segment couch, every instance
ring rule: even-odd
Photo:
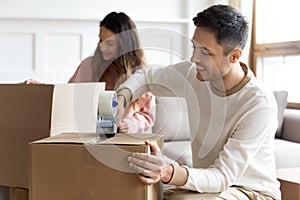
[[[276,164],[277,168],[281,168],[298,167],[300,166],[300,116],[300,110],[286,108],[284,111],[283,118],[282,130],[281,130],[280,134],[277,134],[275,140],[275,150]]]
[[[192,155],[190,146],[189,129],[187,113],[187,107],[184,99],[179,97],[161,97],[157,96],[156,101],[157,105],[156,110],[156,122],[153,128],[153,132],[164,134],[164,138],[165,142],[164,147],[164,154],[166,155],[166,159],[171,159],[170,162],[173,160],[183,165],[192,166]],[[287,108],[287,99],[288,93],[285,91],[273,91],[276,98],[278,107],[278,128],[274,139],[276,163],[276,168],[300,167],[300,110],[292,109]]]

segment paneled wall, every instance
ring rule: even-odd
[[[139,0],[112,0],[108,1],[100,0],[90,0],[86,1],[78,0],[68,0],[64,1],[54,0],[50,1],[46,0],[0,0],[1,4],[0,11],[0,83],[10,83],[21,82],[29,78],[35,79],[45,83],[66,83],[79,64],[82,59],[92,54],[96,46],[98,40],[99,22],[105,15],[112,11],[122,11],[126,13],[136,22],[148,64],[167,65],[185,59],[189,59],[191,48],[190,40],[194,28],[191,18],[199,11],[210,4],[212,1],[180,0],[166,0],[162,1],[158,0],[147,1]]]
[[[96,21],[55,20],[41,19],[2,19],[0,22],[0,27],[5,27],[5,30],[1,29],[0,36],[0,82],[17,82],[29,78],[34,78],[46,82],[66,82],[68,77],[71,75],[81,59],[90,54],[98,39],[97,37],[98,25]]]

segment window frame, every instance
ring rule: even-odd
[[[252,25],[251,40],[249,58],[249,64],[250,68],[256,76],[257,68],[257,61],[259,57],[264,57],[281,56],[300,55],[300,41],[293,41],[274,43],[270,43],[258,44],[256,41],[256,0],[253,0],[253,8]],[[300,109],[300,102],[288,102],[287,108],[291,108],[296,109]]]

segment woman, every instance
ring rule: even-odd
[[[140,46],[140,43],[134,22],[123,12],[118,13],[114,12],[110,12],[100,23],[99,41],[94,55],[83,60],[69,81],[69,83],[84,82],[106,82],[106,90],[116,90],[118,86],[122,83],[132,74],[137,70],[145,66],[145,61],[143,52]],[[123,116],[118,114],[117,118],[117,122],[120,132],[127,132],[130,130],[128,124],[122,120]],[[124,103],[118,105],[118,111],[123,113],[123,110],[127,103],[124,101],[123,96],[118,96],[118,102],[122,102]]]
[[[119,13],[111,12],[100,22],[99,41],[94,55],[83,60],[69,81],[69,83],[84,82],[106,82],[106,90],[114,90],[132,74],[137,70],[145,66],[145,61],[143,52],[141,48],[135,24],[125,13],[121,12]]]

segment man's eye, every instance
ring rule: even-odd
[[[194,45],[192,45],[192,47],[194,50],[199,49],[201,54],[205,56],[211,56],[211,54],[209,52],[202,48],[197,47]]]
[[[204,55],[211,55],[211,54],[204,50],[201,50],[201,54]]]

